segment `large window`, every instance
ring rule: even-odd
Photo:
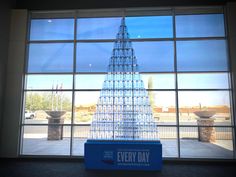
[[[84,143],[89,137],[90,125],[97,108],[96,106],[107,75],[108,66],[123,14],[125,14],[126,23],[143,82],[148,94],[154,120],[157,124],[157,129],[163,148],[163,157],[184,158],[217,158],[232,159],[234,154],[233,143],[233,117],[232,112],[229,62],[226,37],[224,15],[221,8],[207,11],[204,7],[203,12],[194,10],[182,11],[177,9],[157,10],[131,10],[121,11],[117,14],[101,13],[92,17],[85,11],[70,16],[65,14],[43,13],[32,14],[29,25],[28,54],[26,61],[23,109],[22,122],[21,155],[51,155],[84,156]],[[62,116],[56,115],[52,121],[52,110],[60,112]]]

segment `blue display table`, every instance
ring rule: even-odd
[[[92,140],[88,140],[85,144],[85,165],[86,169],[92,169],[115,170],[161,170],[162,164],[162,146],[160,141],[114,141]]]

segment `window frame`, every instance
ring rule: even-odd
[[[72,113],[71,124],[64,124],[61,126],[69,126],[71,130],[70,135],[70,151],[69,155],[64,157],[82,157],[73,154],[73,143],[74,127],[79,127],[80,125],[74,123],[74,115],[75,93],[79,91],[99,91],[102,89],[77,89],[75,83],[77,74],[106,74],[106,72],[76,72],[76,59],[77,43],[98,42],[115,42],[115,39],[106,39],[98,40],[100,39],[92,40],[94,39],[81,40],[77,39],[77,18],[108,17],[137,16],[145,16],[158,15],[162,16],[168,15],[172,16],[173,28],[173,38],[159,38],[129,39],[133,42],[172,41],[174,44],[174,72],[140,72],[140,74],[157,74],[161,73],[165,74],[174,74],[175,80],[175,88],[171,89],[147,89],[147,91],[174,91],[176,100],[176,125],[157,125],[163,127],[171,127],[176,129],[177,151],[177,156],[170,158],[186,158],[181,156],[180,128],[185,127],[195,127],[199,128],[199,126],[180,125],[178,90],[179,91],[228,91],[231,96],[232,94],[232,88],[224,89],[178,89],[178,74],[183,73],[227,73],[229,76],[229,85],[232,85],[230,76],[231,70],[229,63],[231,58],[228,55],[228,71],[211,71],[207,72],[203,71],[182,71],[178,72],[177,67],[177,41],[211,40],[225,40],[227,46],[228,40],[226,19],[224,19],[225,36],[221,37],[192,37],[176,38],[176,15],[210,14],[221,13],[225,16],[225,9],[221,6],[215,6],[211,7],[207,6],[208,7],[176,7],[170,8],[166,7],[158,8],[137,8],[115,9],[76,10],[66,11],[31,11],[28,24],[28,34],[26,50],[27,54],[25,58],[25,63],[24,78],[28,75],[44,75],[51,74],[55,75],[60,74],[72,74],[73,78],[72,89],[68,89],[65,91],[72,91]],[[73,51],[73,71],[64,73],[63,72],[37,73],[27,73],[28,61],[28,52],[29,44],[60,43],[62,42],[67,43],[73,43],[74,46]],[[74,18],[74,40],[35,40],[31,41],[29,40],[30,28],[30,19],[46,19],[49,18]],[[29,156],[22,153],[23,147],[24,126],[47,126],[40,124],[25,124],[22,120],[20,125],[21,129],[21,139],[19,147],[20,156]],[[235,127],[233,109],[232,96],[230,97],[231,105],[231,126],[217,126],[219,127],[232,128],[232,134],[235,131]],[[232,135],[233,149],[233,158],[235,158],[235,143],[234,136]],[[29,89],[27,89],[24,84],[23,91],[23,96],[28,91],[33,91]],[[23,98],[21,111],[24,112],[24,105],[25,101]],[[51,91],[49,88],[48,90],[42,89],[36,89],[35,91]],[[21,119],[24,120],[24,114],[22,114]],[[228,45],[227,47],[227,55],[229,52]],[[208,157],[205,159],[213,159]]]

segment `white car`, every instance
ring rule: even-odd
[[[25,119],[33,119],[35,117],[35,113],[27,111],[25,111]]]

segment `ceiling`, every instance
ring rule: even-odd
[[[114,8],[135,7],[143,7],[164,6],[183,6],[204,5],[222,5],[230,1],[236,1],[234,0],[12,0],[13,7],[16,8],[22,9],[37,10],[52,10],[73,9],[83,9],[104,8]]]

